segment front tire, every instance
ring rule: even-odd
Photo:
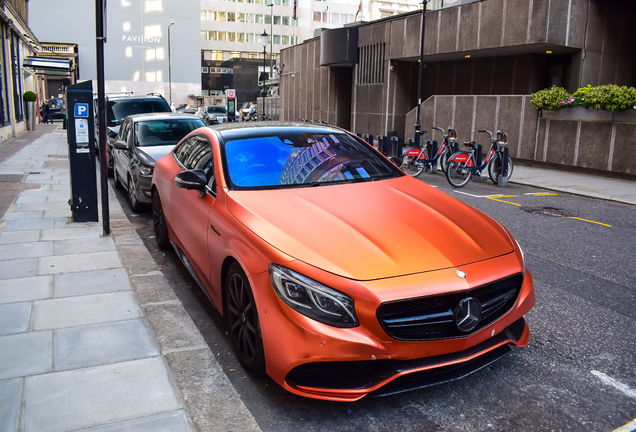
[[[265,374],[265,358],[259,318],[253,295],[247,277],[238,263],[233,263],[229,269],[226,282],[224,314],[228,324],[230,337],[237,355],[244,367],[253,373],[259,375]]]
[[[152,207],[153,225],[157,246],[162,250],[167,250],[170,246],[169,235],[160,197],[157,190],[153,188],[152,195]]]
[[[441,156],[440,157],[440,166],[444,174],[446,174],[447,170],[448,162],[451,155],[451,150],[447,147],[443,152]]]
[[[116,171],[115,169],[113,173],[115,188],[119,190],[120,190],[124,188],[123,184],[122,184]]]
[[[424,170],[426,166],[422,161],[419,156],[408,156],[404,155],[402,159],[402,163],[400,168],[407,174],[415,178],[419,176]]]
[[[501,170],[501,161],[499,153],[494,153],[493,157],[488,166],[488,172],[490,177],[494,184],[498,184],[498,174]],[[512,160],[508,155],[508,178],[509,180],[512,176],[514,166]]]
[[[472,176],[472,172],[465,167],[466,163],[462,162],[453,162],[451,159],[447,167],[446,176],[449,183],[452,186],[456,188],[460,188],[466,185],[470,181]]]
[[[132,177],[130,177],[128,183],[128,193],[130,206],[133,212],[138,213],[142,210],[142,206],[139,202],[136,195],[134,183]]]

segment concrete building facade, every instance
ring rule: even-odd
[[[536,151],[540,123],[535,109],[529,102],[529,94],[554,85],[563,86],[571,92],[585,85],[614,84],[632,86],[636,84],[636,34],[629,27],[636,17],[636,5],[632,2],[613,0],[483,0],[463,2],[459,5],[427,12],[424,45],[424,68],[422,92],[422,128],[456,126],[460,140],[476,139],[475,129],[506,129],[514,146],[512,156],[549,161],[549,152]],[[421,35],[421,13],[413,12],[347,28],[350,37],[356,34],[356,49],[345,55],[326,42],[329,33],[281,51],[281,118],[285,120],[309,119],[326,121],[359,133],[387,135],[392,132],[404,138],[413,138],[418,94],[418,65]],[[440,139],[439,134],[429,133],[425,138]]]

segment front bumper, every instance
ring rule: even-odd
[[[389,301],[398,294],[406,298],[435,294],[434,290],[452,291],[459,280],[454,274],[454,268],[441,271],[395,279],[361,283],[349,281],[353,291],[357,283],[372,288],[372,294],[364,298],[356,296],[356,310],[360,323],[359,327],[341,329],[322,324],[301,315],[284,304],[274,293],[267,273],[253,274],[250,278],[256,297],[261,323],[268,375],[290,392],[307,397],[336,401],[355,401],[368,395],[381,396],[442,383],[463,377],[491,363],[515,347],[528,345],[529,329],[523,318],[535,303],[533,279],[527,270],[516,301],[510,310],[494,322],[465,337],[430,340],[399,340],[389,337],[378,322],[375,311],[383,301]],[[510,255],[489,260],[486,265],[477,263],[461,267],[474,278],[476,287],[489,280],[499,279],[520,270],[516,258]],[[337,279],[324,281],[329,286],[338,288]],[[444,286],[451,279],[453,284]]]
[[[143,176],[139,175],[136,177],[135,188],[135,192],[137,199],[140,203],[147,204],[152,204],[151,190],[152,176]]]

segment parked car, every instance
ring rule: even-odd
[[[107,129],[107,166],[110,174],[113,168],[112,155],[112,145],[118,138],[120,128],[123,121],[127,116],[135,114],[161,112],[168,113],[172,112],[168,103],[162,96],[157,94],[137,95],[130,93],[115,93],[106,95],[107,103],[106,111],[107,119],[106,125]],[[99,148],[99,139],[98,116],[95,114],[95,142],[96,150],[100,155]],[[94,98],[95,112],[98,113],[98,99]]]
[[[246,102],[244,103],[243,103],[239,111],[241,115],[241,121],[245,121],[248,120],[249,106],[250,102]],[[256,102],[251,102],[254,106],[256,111],[254,115],[257,119],[258,114],[258,110]]]
[[[153,114],[139,114],[126,117],[122,124],[118,138],[113,144],[113,150],[114,180],[116,188],[120,189],[127,188],[131,209],[138,213],[145,204],[151,203],[150,185],[155,161],[170,152],[183,137],[192,131],[205,125],[203,121],[195,116],[185,114],[167,113],[157,113]]]
[[[225,106],[203,106],[199,116],[209,125],[223,123],[227,122],[227,110]]]
[[[49,99],[49,110],[52,119],[59,119],[59,120],[63,119],[63,115],[61,113],[62,98],[53,98]]]
[[[152,181],[153,219],[157,244],[162,248],[174,247],[179,257],[226,320],[229,336],[244,367],[255,373],[266,373],[289,392],[308,397],[338,401],[355,401],[369,394],[386,395],[447,382],[470,374],[529,341],[529,329],[523,317],[535,303],[533,281],[518,244],[504,227],[483,213],[406,174],[360,138],[335,127],[302,123],[257,123],[232,123],[195,130],[156,164]]]

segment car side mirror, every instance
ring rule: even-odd
[[[184,171],[178,174],[175,178],[175,182],[178,187],[189,190],[195,190],[199,191],[200,196],[204,196],[205,192],[205,188],[207,184],[206,176],[204,171],[200,169],[195,169],[193,170]]]
[[[123,141],[115,141],[117,142],[113,143],[113,148],[119,150],[126,150],[128,149],[126,145]]]

